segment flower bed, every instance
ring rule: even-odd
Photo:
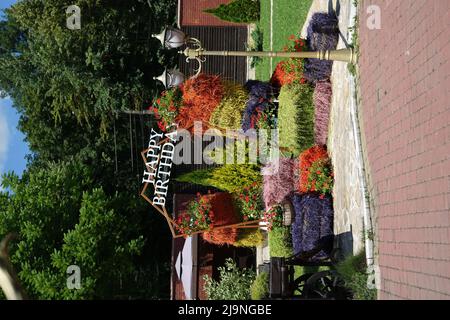
[[[180,127],[187,128],[193,125],[194,121],[201,121],[205,123],[204,125],[209,122],[212,113],[222,100],[224,93],[224,86],[219,76],[201,74],[197,77],[186,81],[181,87],[183,103],[176,118],[176,120]]]
[[[242,120],[242,128],[245,132],[250,129],[270,129],[276,127],[276,108],[273,102],[273,97],[276,90],[268,83],[251,80],[246,83],[246,87],[249,91],[249,96]]]
[[[337,28],[338,23],[337,19],[334,15],[330,15],[326,13],[315,13],[312,17],[307,30],[307,37],[308,47],[310,51],[327,50],[333,50],[336,48],[338,41],[338,32]],[[307,80],[312,83],[316,83],[317,81],[326,80],[330,78],[333,63],[332,61],[328,61],[316,59],[305,59],[304,70],[304,75]]]
[[[263,198],[264,204],[267,209],[276,204],[280,203],[286,197],[292,193],[295,189],[295,179],[294,175],[295,163],[293,159],[281,157],[275,161],[270,162],[262,169],[263,181]]]
[[[313,100],[315,108],[315,123],[314,127],[315,145],[327,145],[330,112],[332,93],[332,87],[330,81],[318,81],[314,91]]]
[[[321,246],[323,249],[313,256],[312,261],[319,259],[328,257],[333,246],[333,221],[334,215],[331,196],[326,197],[322,199],[316,194],[309,193],[304,195],[294,194],[292,202],[295,212],[295,220],[291,229],[294,254],[311,251]]]
[[[278,63],[270,81],[274,87],[279,88],[285,85],[290,84],[302,84],[306,82],[304,75],[304,59],[296,58],[291,58]],[[301,52],[306,50],[306,41],[294,35],[289,36],[289,41],[288,45],[283,48],[283,51],[288,52]]]
[[[314,143],[314,117],[313,90],[308,84],[298,85],[285,85],[281,89],[279,97],[278,123],[279,133],[279,146],[286,149],[292,154],[296,156],[306,149],[310,148]]]
[[[241,121],[243,112],[246,107],[246,103],[248,99],[248,93],[244,87],[238,84],[230,82],[224,82],[224,94],[222,99],[218,106],[214,110],[209,121],[211,125],[223,129],[232,129],[237,130],[241,128]]]
[[[301,153],[299,160],[299,165],[300,177],[298,185],[298,189],[301,193],[314,192],[319,192],[321,197],[331,193],[333,185],[333,176],[330,159],[325,148],[321,146],[315,146]]]

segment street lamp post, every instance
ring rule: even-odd
[[[253,51],[208,51],[204,49],[201,43],[198,39],[187,36],[183,31],[175,28],[165,28],[159,35],[151,35],[160,41],[162,45],[169,49],[176,49],[186,45],[184,50],[179,51],[180,54],[185,54],[187,62],[194,60],[198,61],[199,66],[194,77],[198,76],[201,71],[202,63],[206,61],[206,56],[227,56],[250,57],[270,57],[293,58],[306,58],[333,61],[340,61],[350,63],[356,63],[357,56],[351,48],[346,49],[303,52],[281,52],[267,51],[263,52]],[[162,75],[153,79],[159,80],[168,88],[177,86],[184,81],[184,75],[176,69],[166,70]]]

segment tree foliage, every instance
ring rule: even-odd
[[[209,300],[250,300],[250,289],[252,284],[255,279],[255,272],[250,269],[239,269],[234,261],[230,258],[225,261],[225,266],[218,268],[220,275],[220,281],[216,281],[207,276],[204,277],[205,283],[205,291],[207,294]]]
[[[216,8],[206,9],[205,12],[210,13],[225,21],[233,22],[238,23],[250,23],[255,22],[259,20],[260,5],[259,0],[234,0],[227,4],[221,4]]]
[[[169,295],[170,234],[163,219],[153,212],[137,192],[140,186],[136,178],[136,170],[130,154],[130,136],[144,141],[154,119],[147,119],[142,132],[130,125],[128,117],[119,117],[117,111],[125,109],[140,110],[148,104],[157,92],[157,87],[152,77],[160,73],[164,64],[173,65],[174,55],[161,50],[159,42],[150,38],[151,33],[159,32],[162,26],[173,23],[177,1],[173,0],[150,1],[140,0],[127,1],[100,0],[22,0],[5,12],[5,19],[0,22],[0,91],[11,98],[20,115],[19,128],[25,135],[31,151],[26,171],[19,177],[12,173],[3,176],[2,183],[6,191],[0,193],[0,238],[11,231],[17,233],[20,239],[11,245],[11,259],[20,279],[31,298],[55,299],[108,298],[163,298]],[[81,30],[69,30],[66,26],[66,8],[74,3],[81,8]],[[68,265],[78,265],[81,270],[81,290],[69,290],[66,285]]]

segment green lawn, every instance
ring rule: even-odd
[[[292,34],[299,34],[303,26],[312,3],[312,0],[299,0],[295,1],[291,0],[273,0],[273,51],[282,51],[283,47],[288,44],[288,37]],[[263,35],[263,47],[264,51],[270,51],[270,14],[271,16],[270,0],[260,0],[260,24]],[[269,80],[275,67],[282,59],[278,58],[273,59],[272,70],[270,67],[270,58],[264,58],[256,67],[256,78],[259,80],[265,81]]]

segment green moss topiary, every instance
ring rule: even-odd
[[[260,9],[260,5],[259,0],[235,0],[227,4],[221,4],[216,8],[208,9],[204,10],[204,12],[213,14],[220,19],[226,21],[238,23],[250,23],[255,22],[259,20]]]
[[[254,300],[261,300],[268,297],[269,295],[269,274],[266,272],[261,272],[256,278],[251,287],[251,299]]]
[[[281,87],[279,98],[278,123],[279,133],[279,141],[280,147],[287,149],[292,155],[297,156],[303,151],[314,145],[314,115],[313,92],[313,88],[306,84],[294,84]]]

